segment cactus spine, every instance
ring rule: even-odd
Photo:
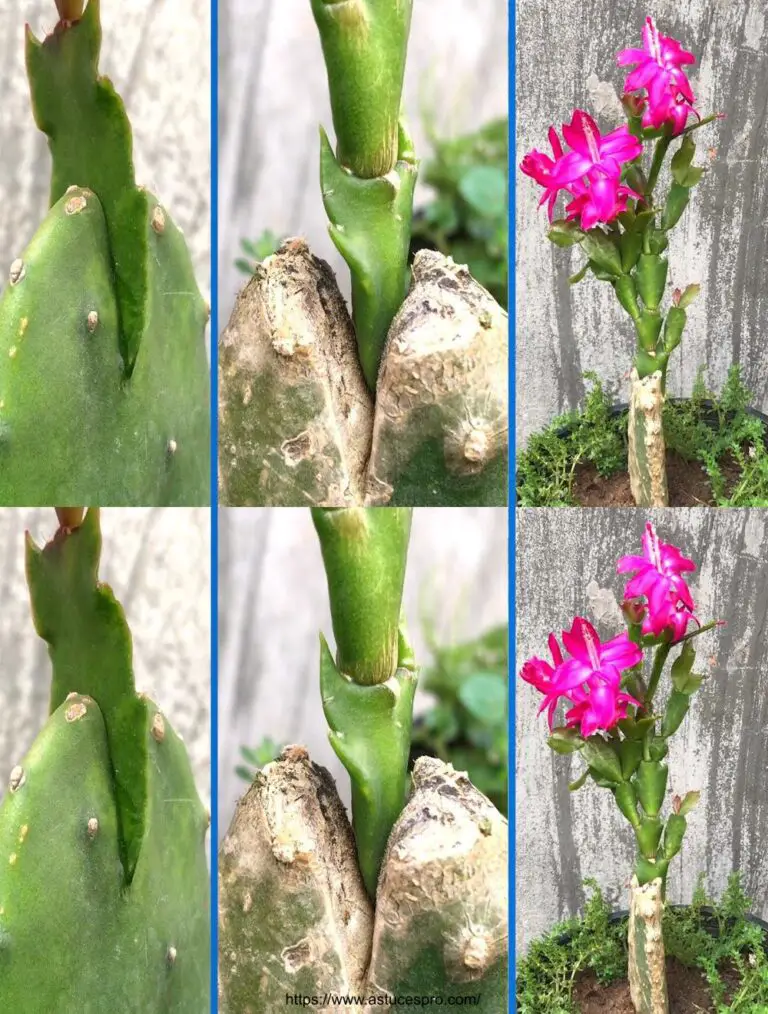
[[[208,372],[204,342],[208,309],[199,293],[184,238],[156,198],[135,184],[130,126],[122,103],[108,80],[97,75],[101,36],[99,0],[90,0],[83,12],[81,4],[58,5],[63,17],[53,34],[40,43],[28,31],[26,57],[36,123],[48,135],[53,163],[49,212],[29,246],[11,264],[8,287],[0,300],[0,502],[27,506],[72,503],[181,505],[208,503],[209,469]]]
[[[101,541],[98,510],[90,509],[79,528],[62,527],[43,550],[27,541],[27,571],[36,629],[48,643],[53,667],[51,715],[25,758],[12,766],[7,793],[0,807],[0,1009],[22,1014],[75,1010],[90,1014],[113,1009],[135,1014],[206,1014],[209,1002],[209,890],[204,841],[209,819],[198,797],[185,748],[162,713],[150,700],[136,693],[133,679],[130,636],[122,609],[97,577]]]

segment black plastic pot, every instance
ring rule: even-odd
[[[710,399],[704,399],[701,403],[710,416],[704,415],[704,420],[714,428],[718,421],[715,405]],[[768,416],[755,409],[747,408],[747,414],[760,420],[766,426],[766,445],[768,448]],[[616,418],[628,412],[629,407],[628,403],[618,403],[611,408],[610,414],[612,418]],[[557,430],[557,435],[562,438],[568,437],[573,427],[566,425]],[[670,398],[669,401],[674,404],[685,404],[692,400],[687,398]]]
[[[718,937],[718,926],[711,908],[704,906],[701,910],[702,914],[709,917],[709,923],[704,922],[704,928],[714,937]],[[750,923],[759,926],[763,931],[768,946],[768,923],[759,917],[752,915],[746,915],[745,920]],[[620,910],[611,914],[609,921],[612,925],[627,921],[629,914],[628,910]],[[559,945],[564,946],[570,941],[571,937],[570,933],[563,933],[557,940]],[[691,906],[677,904],[668,907],[675,910],[685,910]]]

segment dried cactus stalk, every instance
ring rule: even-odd
[[[489,506],[506,504],[508,419],[507,315],[467,271],[441,255],[423,250],[416,257],[411,291],[389,331],[374,405],[361,372],[350,317],[329,267],[311,255],[303,241],[291,240],[263,264],[239,297],[230,322],[221,339],[219,356],[220,476],[222,502],[229,505],[301,506]]]
[[[466,269],[440,254],[424,250],[416,255],[410,292],[390,328],[379,375],[371,453],[366,480],[367,505],[503,506],[507,497],[508,396],[508,352],[507,315]]]
[[[231,505],[310,506],[347,506],[360,501],[363,470],[369,454],[373,407],[358,361],[354,331],[344,302],[328,265],[312,255],[303,240],[290,240],[263,263],[240,295],[219,347],[220,502]]]
[[[375,995],[410,994],[449,996],[480,996],[480,1002],[472,1007],[486,1014],[501,1014],[508,1006],[508,822],[471,783],[466,775],[437,759],[423,757],[414,766],[412,794],[390,836],[378,886],[371,961],[368,974],[368,992]]]
[[[276,1011],[284,1008],[286,994],[321,995],[330,992],[355,995],[361,991],[370,952],[373,912],[357,867],[354,838],[342,804],[328,771],[311,762],[303,747],[290,746],[260,772],[239,805],[219,852],[219,999],[223,1014]]]
[[[286,994],[354,997],[364,1006],[378,1006],[385,995],[481,996],[474,1008],[485,1014],[500,1014],[507,1009],[507,822],[485,797],[449,765],[427,757],[416,762],[412,796],[390,837],[373,913],[361,881],[349,823],[329,774],[310,761],[303,747],[287,747],[278,760],[263,769],[240,804],[220,850],[220,1003],[223,1014],[259,1014],[284,1006]],[[351,1006],[331,999],[328,1009],[335,1013]]]
[[[633,367],[630,383],[630,399],[628,429],[628,457],[631,491],[636,504],[643,507],[659,507],[668,506],[668,497],[663,420],[664,391],[661,371],[640,378]]]
[[[629,977],[631,998],[637,1014],[668,1014],[669,1010],[666,976],[665,955],[662,928],[663,907],[663,889],[661,877],[641,886],[633,875],[630,891],[630,908],[628,933],[629,953]]]

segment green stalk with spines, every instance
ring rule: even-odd
[[[51,543],[40,549],[27,537],[26,561],[34,624],[48,644],[53,670],[50,716],[25,759],[13,764],[8,791],[0,808],[0,1006],[20,1014],[37,1014],[40,1010],[123,1011],[129,1014],[206,1014],[209,1004],[209,892],[204,840],[209,818],[198,797],[185,747],[151,700],[136,693],[131,662],[131,640],[124,614],[109,588],[98,581],[101,538],[98,509],[57,508],[61,525]]]
[[[324,639],[321,643],[320,676],[324,712],[329,725],[331,745],[350,775],[352,790],[352,820],[361,872],[369,895],[375,897],[379,871],[389,834],[404,805],[412,723],[413,702],[418,673],[401,620],[402,596],[412,511],[408,508],[353,508],[345,509],[314,509],[312,515],[320,541],[328,583],[334,636],[337,650],[335,662]]]
[[[401,101],[413,0],[310,0],[320,36],[327,72],[336,142],[335,155],[325,132],[321,132],[320,184],[332,239],[351,271],[353,318],[363,373],[370,390],[376,389],[379,364],[390,324],[405,298],[408,282],[408,257],[414,193],[418,167],[411,140],[401,117]]]
[[[26,250],[15,252],[8,286],[0,302],[0,502],[21,505],[68,503],[188,505],[209,502],[209,377],[204,338],[209,309],[199,293],[185,240],[157,199],[135,183],[131,128],[122,102],[109,80],[98,75],[101,44],[100,1],[57,3],[60,20],[52,34],[40,42],[27,29],[26,58],[35,122],[48,137],[52,158],[51,209]]]

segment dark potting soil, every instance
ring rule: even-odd
[[[700,969],[687,967],[672,958],[667,958],[667,974],[670,1008],[670,1014],[714,1014],[715,1010],[708,985]],[[585,1014],[636,1014],[631,1001],[628,980],[622,979],[603,987],[591,973],[579,978],[575,983],[573,996],[577,1010]],[[727,993],[739,986],[739,974],[734,969],[724,969],[720,973],[727,987]]]
[[[587,507],[634,507],[635,503],[631,493],[629,473],[621,472],[608,477],[600,476],[594,466],[590,464],[577,467],[572,488],[574,498],[579,505]],[[666,456],[670,507],[715,506],[709,479],[699,462],[686,460],[675,452],[668,451]],[[740,474],[739,465],[731,459],[719,464],[729,493],[738,481]]]

